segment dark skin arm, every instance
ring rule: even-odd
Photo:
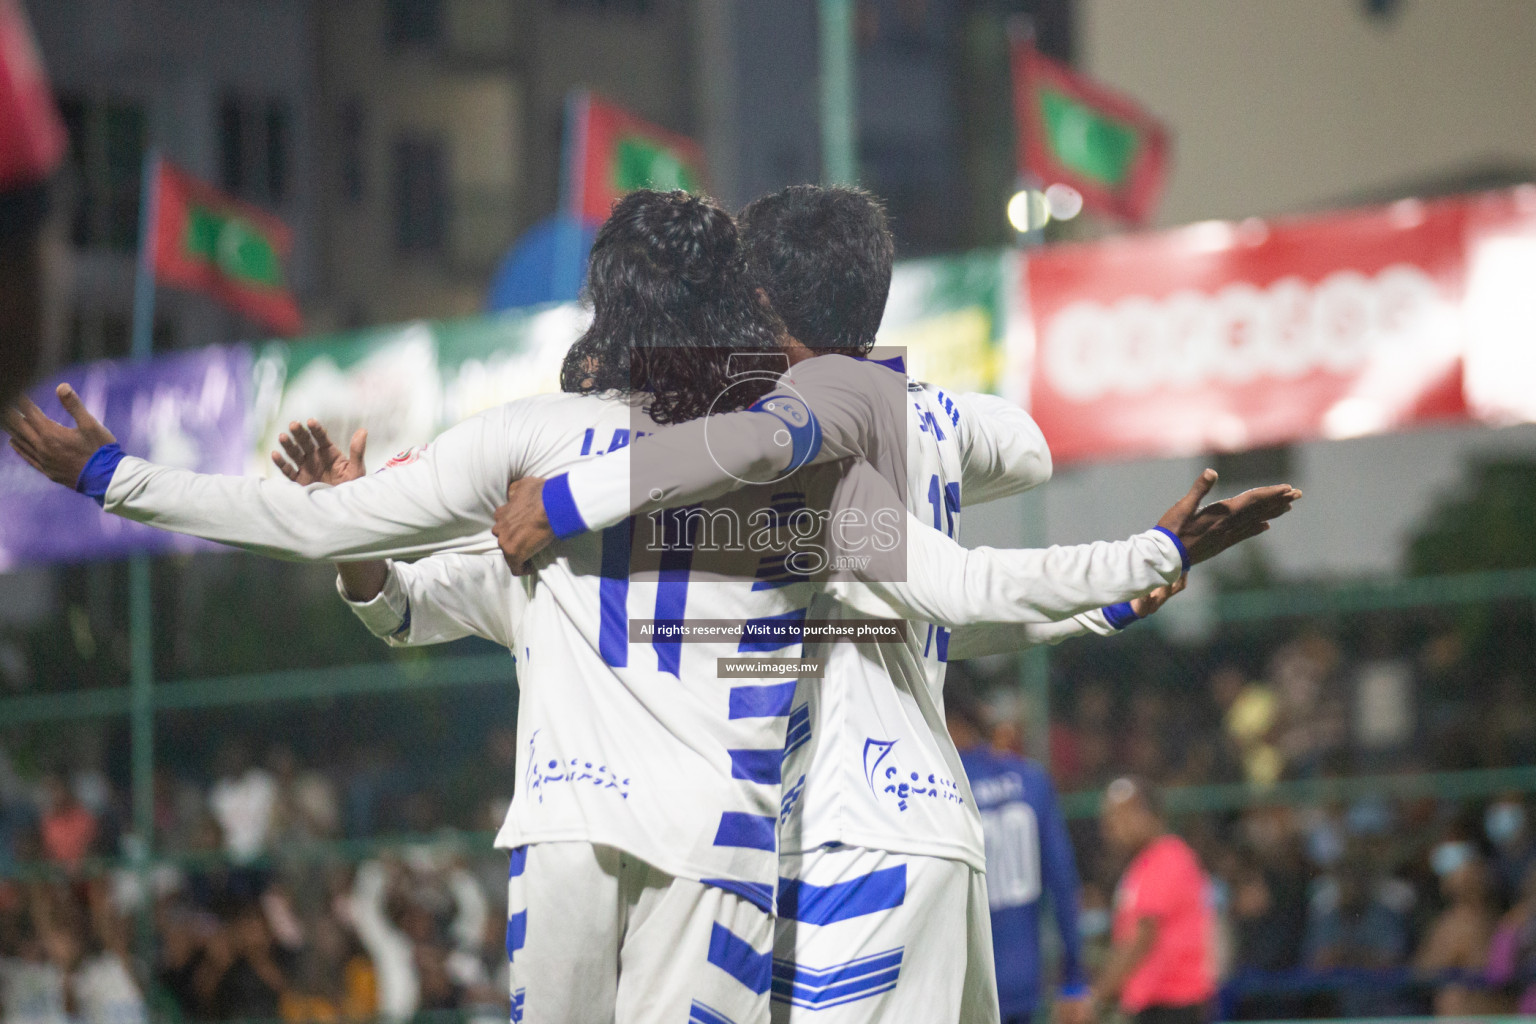
[[[1142,917],[1137,921],[1136,932],[1129,943],[1113,945],[1092,989],[1092,1005],[1099,1006],[1113,1005],[1126,981],[1151,951],[1155,943],[1157,934],[1157,923],[1152,917]]]
[[[271,452],[272,461],[285,476],[302,486],[319,483],[335,486],[365,476],[364,460],[367,432],[361,429],[355,432],[344,454],[317,420],[311,418],[306,425],[295,421],[290,423],[288,432],[280,434],[278,440],[288,458],[278,451]],[[347,595],[354,601],[370,601],[382,591],[388,574],[387,563],[383,560],[335,563]]]

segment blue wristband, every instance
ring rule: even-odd
[[[790,439],[791,447],[791,456],[787,471],[793,471],[812,461],[818,453],[822,442],[822,434],[819,422],[803,401],[791,395],[775,394],[763,399],[750,407],[749,411],[764,413],[774,417],[784,424]]]
[[[125,455],[119,444],[114,442],[102,446],[92,455],[78,477],[75,489],[80,493],[88,496],[104,507],[105,495],[115,473],[116,468]]]
[[[563,473],[545,480],[541,492],[545,514],[551,528],[559,539],[568,539],[589,530],[574,501],[567,475]]]
[[[1122,630],[1139,619],[1130,602],[1121,602],[1103,608],[1102,612],[1112,628],[1116,630]]]
[[[1060,998],[1071,1000],[1083,999],[1090,995],[1090,986],[1085,982],[1079,982],[1063,984],[1060,989]]]
[[[1185,546],[1178,536],[1170,530],[1161,526],[1154,526],[1155,530],[1164,534],[1170,538],[1176,546],[1181,560],[1183,571],[1187,573],[1191,567],[1191,562],[1189,554]]]

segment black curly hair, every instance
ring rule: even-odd
[[[857,187],[794,185],[754,200],[738,214],[750,276],[766,295],[789,334],[809,348],[821,352],[863,355],[874,345],[889,293],[895,248],[886,213],[877,197]]]
[[[708,199],[678,191],[637,190],[620,199],[594,239],[585,294],[594,314],[590,327],[571,347],[562,366],[561,389],[573,393],[649,393],[648,414],[658,424],[683,422],[704,415],[729,388],[729,394],[716,411],[739,409],[767,392],[770,383],[731,387],[731,354],[779,352],[782,326],[759,298],[748,277],[736,224],[729,214]]]

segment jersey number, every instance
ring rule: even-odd
[[[1040,851],[1038,825],[1034,811],[1028,804],[1016,802],[981,812],[985,843],[986,879],[990,908],[997,909],[1026,905],[1038,899],[1041,893]]]
[[[631,547],[636,518],[631,518],[603,531],[600,578],[599,649],[606,665],[626,668],[629,655],[628,604]],[[661,552],[654,615],[655,621],[679,623],[683,620],[698,519],[688,514],[697,507],[664,510],[663,536],[669,539],[668,546]],[[658,637],[653,642],[658,661],[658,669],[678,676],[680,672],[681,640]]]
[[[936,474],[931,476],[927,499],[932,507],[933,529],[943,532],[953,540],[956,532],[956,522],[960,509],[960,482],[950,482],[941,486],[939,478]],[[936,652],[937,661],[947,662],[947,647],[951,630],[929,624],[923,652],[925,658]]]

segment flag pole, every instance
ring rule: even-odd
[[[154,852],[154,737],[153,614],[150,558],[145,553],[134,553],[129,560],[130,687],[130,732],[132,819],[136,843],[132,853],[136,866],[141,903],[137,923],[140,957],[152,958],[154,938],[149,866]],[[130,355],[134,362],[147,361],[152,353],[155,297],[154,252],[159,154],[153,147],[145,153],[140,200],[140,216]]]
[[[818,9],[820,66],[820,106],[823,185],[855,184],[858,178],[854,70],[853,0],[819,0]]]

